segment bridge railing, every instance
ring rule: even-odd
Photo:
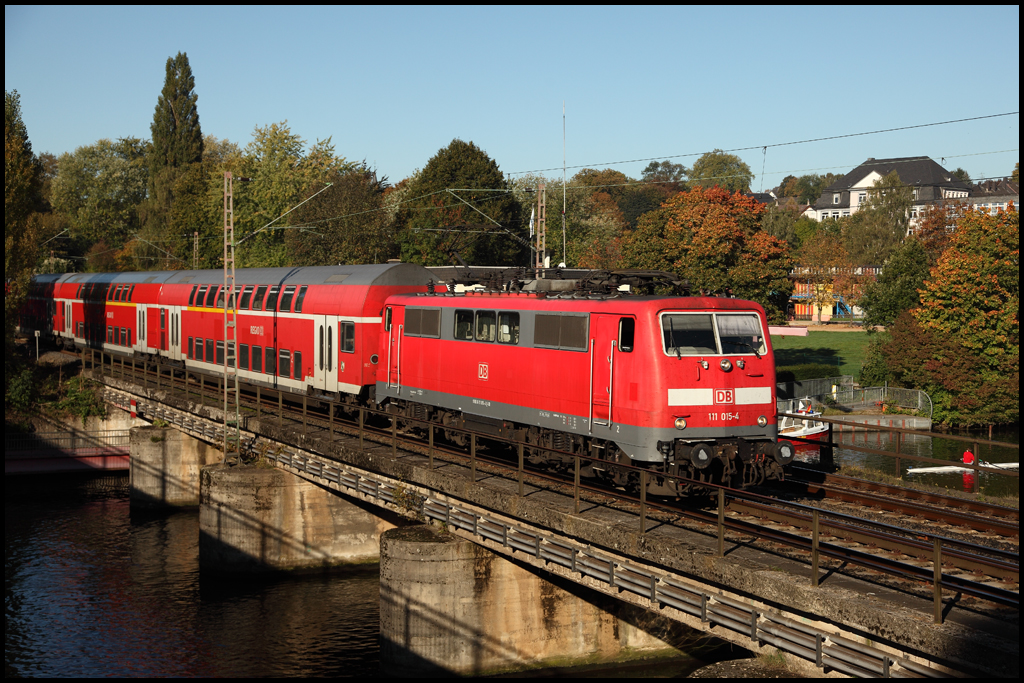
[[[54,451],[71,451],[85,449],[110,448],[129,448],[129,430],[102,430],[90,432],[38,432],[21,435],[4,436],[5,452]]]

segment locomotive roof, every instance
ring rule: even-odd
[[[426,285],[437,278],[420,265],[405,263],[387,263],[383,264],[307,267],[253,268],[236,270],[236,284],[281,284],[285,282],[298,285],[337,284],[364,286],[413,286]],[[80,273],[58,276],[64,283],[150,283],[173,284],[223,284],[223,270],[193,270],[110,273]],[[43,276],[37,276],[36,281],[42,281]]]
[[[436,294],[407,294],[393,295],[392,299],[401,300],[406,306],[511,309],[586,311],[596,312],[616,310],[639,309],[661,310],[667,308],[698,311],[721,310],[761,310],[762,306],[756,302],[742,299],[718,297],[676,296],[625,296],[562,294],[553,296],[529,292],[515,293],[484,292],[448,293],[441,292]]]

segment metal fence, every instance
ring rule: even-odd
[[[888,405],[916,411],[931,418],[933,411],[933,404],[927,393],[919,390],[894,387],[867,387],[861,388],[845,387],[839,388],[835,391],[828,390],[820,393],[807,393],[798,398],[809,399],[816,405],[825,405],[847,410],[869,409]],[[783,399],[780,384],[779,398],[776,405],[780,412],[795,412],[798,408],[798,399]]]
[[[791,382],[778,382],[777,387],[777,397],[780,401],[825,395],[833,393],[833,387],[838,387],[842,390],[853,389],[854,377],[849,375],[835,377],[814,379]]]
[[[46,451],[71,451],[83,449],[110,448],[129,448],[129,430],[105,430],[93,432],[45,432],[9,437],[5,437],[5,452]]]

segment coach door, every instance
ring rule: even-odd
[[[143,304],[136,304],[135,309],[135,316],[136,334],[135,343],[132,347],[137,351],[145,353],[148,345],[146,331],[147,307]]]
[[[388,371],[386,383],[389,389],[393,389],[396,395],[400,393],[401,379],[402,332],[404,327],[404,307],[386,306],[384,316],[384,325],[387,336],[387,363]]]
[[[338,371],[337,364],[338,334],[339,326],[336,316],[316,316],[315,337],[314,345],[316,349],[314,365],[315,386],[325,391],[338,392]]]
[[[617,405],[624,397],[622,388],[629,379],[629,362],[634,344],[635,320],[632,316],[599,314],[592,316],[590,333],[591,393],[591,422],[593,427],[603,427],[614,428]]]
[[[169,356],[175,360],[179,360],[183,358],[181,338],[181,306],[172,306],[168,308],[168,322]],[[232,338],[238,335],[233,333]]]

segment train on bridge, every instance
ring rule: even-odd
[[[35,276],[19,321],[21,330],[52,334],[58,344],[171,365],[184,372],[214,376],[236,374],[241,382],[331,401],[352,412],[361,406],[384,407],[403,421],[403,429],[416,430],[433,421],[453,443],[466,440],[462,428],[526,443],[529,460],[559,469],[571,468],[576,453],[695,480],[746,487],[783,476],[783,467],[793,459],[793,444],[777,439],[775,367],[764,309],[753,301],[701,296],[633,295],[616,286],[550,292],[513,278],[483,289],[454,293],[425,268],[411,263],[374,265],[251,269],[239,270],[230,293],[219,270],[47,275]],[[636,486],[636,472],[591,462],[581,474],[624,487]],[[649,493],[675,496],[692,488],[665,477],[651,477]],[[232,312],[233,328],[225,326],[225,309]]]

